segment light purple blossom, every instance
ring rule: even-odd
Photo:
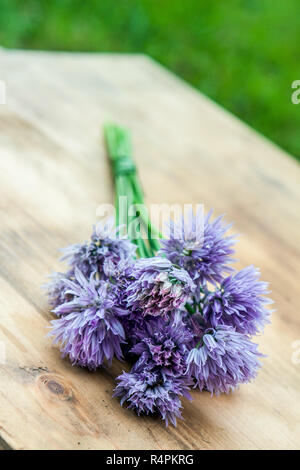
[[[182,396],[191,399],[187,380],[183,378],[169,377],[165,378],[157,371],[144,369],[143,371],[134,373],[135,372],[128,373],[124,372],[117,378],[118,384],[113,395],[121,398],[121,405],[127,402],[129,409],[135,410],[138,415],[151,413],[160,415],[167,425],[170,421],[176,427],[176,418],[181,418],[181,411],[182,405],[179,397]]]
[[[250,266],[224,279],[219,288],[207,296],[204,303],[203,312],[204,318],[214,327],[221,324],[233,326],[239,332],[252,335],[261,330],[268,321],[267,319],[270,313],[265,306],[273,302],[269,299],[263,296],[268,293],[268,284],[259,280],[260,276],[260,272],[252,266]]]
[[[234,261],[231,256],[234,252],[233,247],[235,240],[235,236],[224,236],[232,225],[225,225],[222,215],[213,221],[209,221],[213,212],[211,210],[203,220],[203,216],[200,212],[195,215],[191,212],[187,224],[183,219],[177,223],[170,221],[170,238],[166,240],[161,240],[161,248],[158,254],[161,256],[165,256],[173,263],[185,269],[198,286],[207,282],[215,283],[221,281],[224,273],[231,272],[231,268],[225,265]],[[202,230],[203,233],[197,233],[197,230]]]
[[[62,318],[52,321],[52,330],[50,335],[54,337],[54,343],[60,343],[63,357],[68,356],[72,363],[94,369],[102,365],[105,359],[110,363],[113,357],[122,358],[121,343],[125,341],[125,333],[119,317],[128,313],[116,306],[117,300],[112,286],[108,282],[96,280],[92,275],[89,280],[75,267],[75,280],[63,280],[67,287],[66,293],[72,296],[72,300],[59,305],[54,309],[54,313]]]
[[[186,368],[186,359],[188,351],[187,345],[192,341],[193,335],[184,323],[179,312],[166,321],[159,316],[144,323],[144,328],[137,332],[136,337],[137,342],[130,351],[140,357],[133,368],[134,372],[143,370],[150,367],[158,367],[163,376],[180,376],[184,375]]]
[[[106,269],[112,269],[111,264],[115,265],[122,260],[132,259],[135,255],[136,247],[130,240],[123,238],[119,235],[120,228],[116,229],[112,226],[114,221],[110,220],[103,226],[99,223],[94,229],[90,242],[75,244],[63,249],[63,255],[61,259],[68,262],[73,272],[76,266],[87,278],[96,271],[102,278],[107,278],[103,266],[106,261]]]
[[[198,344],[190,351],[187,360],[187,375],[195,380],[195,386],[199,387],[200,391],[207,390],[212,394],[227,393],[234,390],[239,384],[249,382],[257,375],[257,371],[260,366],[259,359],[262,355],[257,350],[257,345],[251,342],[248,336],[242,334],[235,331],[232,327],[223,325],[215,328],[206,329]]]
[[[130,272],[129,283],[126,290],[127,302],[127,306],[135,312],[139,312],[144,316],[148,315],[155,316],[165,316],[180,308],[187,300],[194,290],[195,286],[189,275],[185,270],[176,268],[170,261],[164,258],[156,257],[155,258],[141,259],[137,260]]]

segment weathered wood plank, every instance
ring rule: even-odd
[[[0,78],[7,82],[7,104],[0,106],[0,339],[6,346],[6,363],[0,366],[0,435],[3,442],[15,449],[125,449],[298,448],[300,441],[300,365],[292,362],[293,341],[300,339],[299,296],[300,264],[300,170],[298,164],[269,142],[144,56],[33,53],[0,51]],[[207,209],[214,206],[216,214],[226,212],[228,220],[234,220],[236,231],[244,234],[238,246],[239,267],[252,263],[261,267],[264,279],[270,280],[277,309],[270,326],[259,340],[262,350],[268,356],[256,382],[242,388],[233,395],[215,398],[194,392],[194,403],[185,403],[184,420],[176,429],[167,427],[154,418],[139,418],[119,405],[111,396],[115,377],[126,365],[115,363],[112,369],[92,373],[71,367],[44,336],[51,315],[40,287],[49,271],[58,268],[58,249],[70,243],[86,239],[95,220],[98,203],[112,202],[112,183],[100,129],[103,122],[112,119],[132,129],[136,157],[149,203],[204,203]]]

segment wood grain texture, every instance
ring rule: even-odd
[[[300,447],[300,364],[292,360],[293,342],[300,339],[299,297],[300,267],[300,170],[297,162],[219,107],[144,56],[37,53],[1,50],[0,55],[0,79],[6,80],[7,104],[0,106],[0,336],[6,350],[6,362],[0,366],[0,444],[16,449],[293,449]],[[261,267],[263,279],[270,281],[276,308],[271,324],[258,339],[263,353],[268,355],[256,382],[242,387],[232,395],[212,398],[206,393],[193,393],[194,402],[184,402],[184,419],[176,428],[166,428],[158,419],[138,418],[111,397],[115,377],[125,366],[116,362],[111,369],[92,373],[71,366],[44,335],[51,316],[41,285],[50,271],[61,268],[58,262],[58,248],[88,238],[98,204],[112,201],[113,189],[100,126],[107,120],[113,120],[129,127],[133,135],[135,153],[148,203],[204,203],[207,210],[213,206],[216,215],[226,212],[227,219],[235,221],[235,231],[243,234],[237,247],[238,267],[253,264]]]

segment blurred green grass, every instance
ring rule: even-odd
[[[300,107],[291,103],[291,83],[300,77],[300,49],[299,45],[300,7],[299,0],[211,0],[207,2],[199,0],[120,0],[114,2],[110,0],[50,0],[43,2],[39,0],[0,0],[0,45],[10,48],[81,51],[143,52],[150,55],[281,146],[300,160]]]

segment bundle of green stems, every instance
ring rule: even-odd
[[[116,225],[120,227],[125,227],[129,238],[137,245],[137,255],[143,258],[155,256],[160,247],[159,240],[162,236],[155,227],[151,224],[147,209],[144,203],[144,195],[140,181],[132,155],[132,148],[130,134],[126,129],[112,124],[106,124],[104,127],[104,133],[114,179],[115,193],[116,219]]]

